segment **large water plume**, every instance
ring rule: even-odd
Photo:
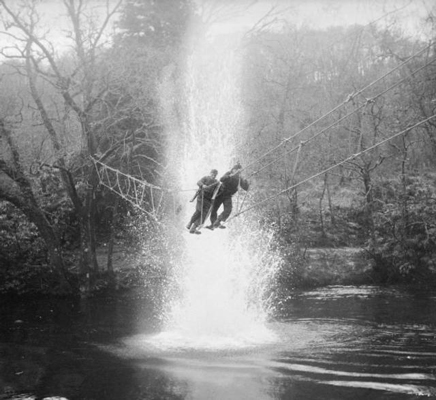
[[[234,36],[197,39],[187,46],[189,50],[185,59],[182,79],[177,81],[177,89],[166,87],[167,96],[163,101],[167,123],[172,120],[172,136],[168,148],[168,154],[173,169],[171,173],[182,188],[192,188],[192,191],[180,191],[179,201],[183,206],[178,227],[183,238],[184,255],[176,263],[174,278],[181,294],[169,300],[164,330],[154,339],[161,347],[222,349],[245,347],[274,341],[274,335],[267,327],[267,321],[270,316],[268,300],[271,279],[280,260],[269,251],[271,236],[268,232],[260,230],[258,220],[252,213],[232,219],[226,230],[210,231],[204,228],[201,235],[190,235],[185,227],[196,204],[190,202],[198,179],[214,168],[219,169],[219,177],[228,170],[236,160],[243,162],[245,155],[240,152],[246,119],[241,95],[242,81],[242,57],[238,38]],[[242,203],[235,194],[234,207]],[[174,98],[178,101],[174,108]]]

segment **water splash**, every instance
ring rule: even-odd
[[[250,252],[247,240],[245,246],[228,231],[220,231],[193,237],[186,237],[186,260],[179,270],[179,283],[181,287],[182,296],[173,302],[167,317],[166,330],[156,338],[161,341],[161,345],[169,347],[223,349],[247,347],[273,342],[276,338],[266,325],[268,317],[265,295],[259,275],[264,275],[267,269],[260,271],[259,259],[255,260],[252,256],[256,256],[255,252]]]
[[[184,256],[178,261],[174,272],[175,280],[180,290],[180,296],[176,296],[168,302],[169,309],[165,315],[165,330],[153,338],[155,346],[166,348],[197,348],[216,349],[243,348],[276,341],[275,334],[267,328],[268,312],[268,284],[279,259],[268,255],[268,239],[253,219],[240,218],[233,220],[228,229],[211,232],[205,229],[201,236],[189,234],[184,228],[196,205],[188,201],[194,192],[181,192],[181,203],[187,205],[179,222],[179,230],[184,231]],[[219,169],[219,176],[225,173],[237,159],[243,161],[237,147],[243,141],[245,116],[241,98],[242,77],[241,72],[242,62],[237,37],[232,37],[196,39],[188,45],[190,51],[186,58],[183,82],[177,82],[178,90],[171,89],[167,93],[179,93],[178,118],[173,122],[183,129],[181,133],[173,126],[174,135],[168,149],[168,155],[172,162],[174,175],[184,188],[195,188],[195,182],[212,168]],[[166,110],[166,121],[171,120],[171,112]],[[171,104],[167,99],[164,104]]]

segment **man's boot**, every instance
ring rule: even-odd
[[[204,227],[206,228],[213,231],[214,229],[214,223],[212,223],[209,225]]]
[[[226,229],[225,228],[225,226],[221,225],[221,221],[218,219],[214,222],[213,227],[214,228]]]
[[[201,234],[201,232],[197,230],[198,225],[199,224],[196,223],[192,224],[192,225],[189,231],[192,234]]]

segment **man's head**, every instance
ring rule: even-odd
[[[210,176],[214,178],[216,178],[217,174],[218,176],[218,171],[216,169],[212,169],[210,172]]]
[[[235,173],[242,169],[242,167],[240,163],[238,162],[232,167],[231,172],[234,173]]]

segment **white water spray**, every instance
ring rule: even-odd
[[[276,336],[267,328],[268,315],[266,298],[266,288],[279,260],[267,254],[267,241],[261,233],[249,228],[250,222],[238,217],[230,223],[227,230],[210,231],[204,228],[201,235],[190,235],[185,227],[195,207],[195,202],[190,203],[189,198],[193,195],[197,180],[214,168],[219,169],[219,176],[223,175],[238,158],[237,148],[244,133],[244,111],[241,99],[241,72],[242,62],[238,48],[238,40],[234,37],[200,41],[196,37],[196,42],[186,60],[180,109],[184,111],[177,123],[183,130],[171,143],[168,152],[170,159],[174,160],[174,175],[183,188],[193,188],[180,200],[185,206],[179,230],[184,236],[185,256],[177,264],[175,276],[181,295],[170,302],[164,331],[154,338],[154,344],[162,348],[228,349],[243,348],[273,342]]]

